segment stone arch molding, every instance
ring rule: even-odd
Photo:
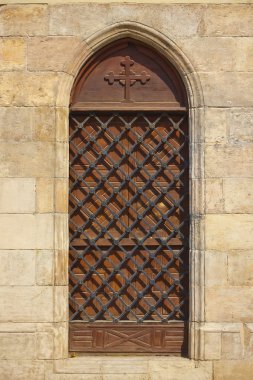
[[[203,220],[204,210],[204,143],[204,138],[202,125],[204,108],[203,94],[200,81],[189,59],[174,41],[151,27],[135,22],[120,22],[101,30],[84,40],[78,48],[70,61],[66,63],[64,72],[69,73],[64,76],[59,85],[56,100],[56,107],[63,107],[68,111],[71,91],[75,79],[81,68],[90,57],[102,48],[117,40],[128,37],[141,42],[153,48],[175,66],[181,76],[187,91],[189,107],[190,151],[190,213],[191,217],[190,230],[190,320],[189,357],[196,360],[203,359],[203,342],[201,330],[201,326],[204,321],[205,312],[204,307],[204,224]],[[68,217],[67,212],[61,220],[56,220],[55,227],[55,249],[68,251],[68,233],[67,229]],[[58,171],[62,173],[62,168],[68,180],[68,153],[63,153],[62,147],[56,144],[56,177],[62,177]],[[56,123],[56,136],[62,133],[62,128],[66,129],[64,135],[66,139],[63,143],[68,144],[68,112],[64,112],[64,121],[61,117],[60,122]],[[67,257],[61,258],[57,265],[62,268],[67,265]],[[62,352],[67,353],[68,349],[67,338],[62,343]],[[68,302],[67,290],[64,297],[65,307]],[[66,275],[66,285],[69,283]],[[60,311],[55,310],[56,315]],[[67,325],[65,335],[67,337]]]

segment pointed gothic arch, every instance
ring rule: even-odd
[[[110,26],[88,38],[79,48],[71,61],[66,66],[65,71],[69,72],[72,76],[64,77],[60,84],[56,104],[61,107],[68,105],[68,93],[72,86],[73,81],[83,64],[83,62],[87,62],[92,55],[108,44],[124,37],[133,37],[135,40],[143,42],[148,46],[152,46],[158,53],[175,66],[180,73],[187,92],[189,105],[190,141],[190,175],[191,179],[190,186],[191,208],[190,212],[195,218],[191,218],[190,239],[190,275],[191,279],[190,284],[191,291],[190,304],[190,309],[189,356],[196,359],[201,358],[203,349],[199,326],[199,322],[203,320],[204,311],[203,304],[204,263],[202,253],[204,247],[203,243],[204,229],[202,219],[198,217],[203,213],[202,206],[203,202],[202,189],[203,185],[202,174],[202,164],[204,156],[202,150],[202,134],[201,124],[203,100],[200,82],[195,72],[194,68],[184,54],[173,41],[158,32],[152,28],[133,22],[123,22]],[[66,247],[68,235],[63,234],[63,240],[56,240],[56,247]],[[65,227],[63,218],[61,223],[57,222],[56,227],[56,232],[60,233]],[[57,150],[61,156],[60,146],[59,144]],[[59,123],[57,127],[62,128]],[[56,167],[56,176],[58,171]]]

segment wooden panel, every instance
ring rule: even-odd
[[[117,353],[121,352],[130,353],[164,353],[176,356],[184,356],[187,351],[187,340],[188,328],[187,323],[178,322],[164,325],[150,324],[143,324],[142,326],[126,324],[121,323],[116,325],[97,323],[88,325],[83,323],[73,322],[70,325],[70,333],[69,337],[70,351],[80,352],[84,351],[93,352]]]
[[[110,49],[106,48],[93,57],[82,69],[75,83],[71,98],[71,110],[83,110],[87,109],[92,110],[113,110],[121,110],[125,109],[140,110],[144,111],[148,109],[159,110],[179,109],[180,110],[186,109],[187,105],[187,98],[183,83],[175,68],[170,64],[166,62],[156,53],[152,50],[139,43],[126,39],[115,42]]]

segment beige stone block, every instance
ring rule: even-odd
[[[223,333],[222,334],[222,351],[221,349],[223,359],[240,359],[242,356],[242,349],[241,338],[240,333],[233,333],[225,332]]]
[[[63,251],[59,250],[55,250],[55,256],[54,275],[54,284],[57,285],[68,285],[68,250]]]
[[[69,317],[68,298],[68,286],[55,286],[54,289],[54,322],[64,322],[68,321]]]
[[[238,46],[236,38],[228,37],[221,38],[217,37],[198,37],[192,38],[192,35],[191,38],[181,38],[178,42],[183,52],[190,58],[193,65],[197,71],[207,72],[214,71],[231,71],[235,70],[238,57]]]
[[[172,359],[165,358],[164,363],[160,360],[151,361],[152,363],[149,367],[149,380],[184,380],[187,373],[187,379],[198,380],[212,380],[212,362],[199,362],[195,366],[194,361],[190,361],[189,359],[185,362],[181,363],[175,358],[170,358]]]
[[[64,178],[57,178],[55,181],[55,211],[59,213],[68,213],[68,193],[69,187],[68,180]]]
[[[69,354],[68,347],[68,322],[63,322],[65,323],[55,323],[54,326],[54,359],[58,359],[59,360],[63,358],[68,358]]]
[[[251,107],[252,105],[251,100],[253,96],[253,78],[252,73],[248,72],[220,72],[215,71],[207,73],[200,73],[200,78],[202,85],[204,98],[205,100],[205,105],[209,107]]]
[[[56,178],[68,178],[69,172],[69,144],[65,143],[61,143],[60,142],[56,143],[56,157],[55,170]]]
[[[0,107],[0,121],[1,119],[0,128],[0,141],[31,141],[32,137],[32,118],[31,109],[27,107]]]
[[[0,332],[11,333],[35,333],[37,330],[37,324],[35,323],[27,323],[5,322],[7,323],[1,322],[0,325]]]
[[[226,360],[224,361],[218,361],[214,362],[214,380],[248,380],[252,379],[253,367],[253,361],[251,360]]]
[[[110,375],[115,374],[123,376],[128,375],[135,375],[137,376],[141,374],[146,374],[148,371],[148,362],[146,358],[142,358],[142,360],[138,360],[137,358],[128,358],[126,357],[119,361],[115,357],[111,357],[110,360],[102,360],[101,363],[101,372],[104,376],[106,375]]]
[[[31,38],[28,42],[28,55],[27,60],[28,70],[35,71],[66,71],[66,64],[70,62],[73,58],[78,47],[81,43],[81,39],[73,36],[63,37],[65,36],[52,36],[48,37],[37,37]]]
[[[36,183],[36,211],[39,213],[49,213],[54,211],[54,179],[50,178],[37,178]]]
[[[252,36],[253,30],[252,22],[253,12],[253,7],[249,4],[220,4],[216,5],[209,5],[206,9],[204,19],[203,34],[209,36]]]
[[[205,198],[206,208],[206,213],[222,213],[224,210],[223,188],[223,186],[222,179],[217,179],[213,178],[211,179],[207,179],[205,182],[205,186],[206,194],[205,192],[206,200]]]
[[[35,252],[30,250],[23,251],[19,250],[0,250],[0,264],[1,272],[0,281],[0,285],[35,285]]]
[[[1,38],[0,41],[0,70],[21,70],[25,68],[26,60],[26,45],[24,39],[20,38]]]
[[[224,251],[236,249],[249,249],[253,248],[252,236],[253,234],[253,215],[228,214],[218,215],[208,214],[210,215],[206,215],[206,249],[211,250]]]
[[[37,177],[53,177],[54,171],[54,147],[52,143],[29,142],[17,143],[17,142],[12,144],[6,143],[0,143],[0,177],[22,177],[26,178]]]
[[[208,143],[225,143],[227,139],[227,109],[219,108],[207,108],[205,111],[205,141]]]
[[[228,179],[224,179],[223,185],[224,193],[225,211],[231,213],[253,213],[253,178],[239,178],[241,179],[233,178]]]
[[[46,332],[36,333],[36,358],[39,359],[52,359],[53,357],[53,336],[52,332],[51,334]]]
[[[83,375],[79,374],[80,375],[66,374],[57,374],[49,373],[51,374],[47,374],[45,380],[104,380],[102,374],[98,375],[90,374]]]
[[[69,238],[68,219],[68,215],[66,214],[55,214],[55,240],[54,245],[55,243],[55,249],[61,251],[67,251],[69,248]]]
[[[207,178],[210,177],[219,178],[217,177],[225,178],[230,177],[235,178],[248,177],[252,177],[253,169],[253,148],[250,144],[240,145],[235,144],[233,145],[210,145],[206,146],[205,157],[205,174]]]
[[[249,142],[253,142],[253,113],[252,109],[238,109],[240,110],[234,109],[236,110],[231,110],[233,111],[229,113],[228,124],[228,136],[229,142],[234,143]],[[253,57],[252,59],[252,67],[253,65]],[[252,42],[253,44],[253,39]]]
[[[206,251],[205,254],[205,282],[206,286],[219,285],[223,285],[227,284],[227,265],[228,267],[227,260],[228,262],[227,254],[226,252]]]
[[[56,73],[50,72],[37,73],[12,71],[13,72],[0,72],[0,90],[1,94],[0,101],[0,106],[53,106],[55,103],[56,96],[58,92],[58,86],[61,80],[61,75]]]
[[[253,36],[249,37],[237,38],[237,48],[238,46],[237,55],[237,66],[236,66],[239,71],[252,71],[253,69],[253,64],[252,66],[253,58]]]
[[[205,317],[207,322],[249,322],[252,320],[253,310],[253,294],[252,290],[248,287],[231,286],[226,288],[218,287],[210,287],[206,288],[205,295],[206,306],[205,309]]]
[[[215,332],[206,332],[204,336],[205,346],[205,359],[208,360],[219,360],[221,357],[221,333]]]
[[[50,14],[50,22],[49,31],[50,35],[80,35],[85,38],[100,30],[108,26],[118,22],[131,20],[133,22],[145,23],[145,25],[156,28],[158,24],[161,31],[170,35],[177,36],[190,36],[197,35],[201,26],[202,16],[205,9],[200,5],[196,4],[186,5],[181,4],[177,5],[173,4],[166,5],[162,4],[119,4],[111,3],[103,4],[89,3],[90,4],[70,4],[67,6],[60,4],[51,7]],[[89,14],[89,18],[87,18],[86,14]]]
[[[67,107],[57,107],[56,110],[56,141],[61,142],[68,143],[69,139],[69,108]]]
[[[112,356],[105,357],[105,355],[101,354],[97,356],[93,355],[89,356],[89,360],[83,360],[83,357],[80,356],[70,357],[66,359],[60,359],[55,362],[55,372],[62,374],[66,373],[73,374],[91,374],[95,376],[95,374],[101,374],[101,370],[102,362],[104,361],[109,362],[112,358]],[[125,359],[123,358],[121,357],[121,359]]]
[[[228,281],[230,285],[239,286],[253,286],[253,251],[243,251],[239,249],[239,250],[229,252],[228,257]]]
[[[31,359],[35,359],[35,334],[27,333],[0,333],[0,359],[24,359],[22,358]]]
[[[26,361],[24,357],[23,360],[0,360],[0,379],[7,380],[45,380],[44,373],[44,362],[42,361],[27,360]]]
[[[44,107],[37,107],[33,108],[33,113],[32,117],[33,123],[33,136],[34,140],[39,141],[55,141],[55,109],[52,107],[42,106]]]
[[[36,252],[36,281],[37,285],[52,285],[53,283],[53,272],[54,254],[52,250],[41,250]]]
[[[125,374],[115,374],[103,375],[103,380],[122,380],[122,375],[124,379],[125,380],[149,380],[150,378],[148,374],[127,374],[123,373]]]
[[[243,324],[242,334],[243,340],[243,354],[244,358],[252,358],[253,356],[253,323]]]
[[[4,287],[0,287],[0,296],[1,300],[0,309],[0,321],[3,322],[35,322],[51,322],[53,318],[53,291],[52,287],[34,286],[6,286]]]
[[[25,4],[21,5],[7,5],[1,7],[0,18],[0,34],[3,36],[22,36],[43,35],[47,34],[48,30],[48,10],[46,5]]]
[[[0,213],[33,213],[35,210],[35,179],[31,178],[0,178]]]
[[[53,247],[54,230],[53,227],[53,216],[48,214],[39,214],[35,215],[27,214],[0,214],[1,235],[0,244],[0,249],[52,249]]]

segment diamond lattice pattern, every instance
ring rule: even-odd
[[[156,114],[152,113],[139,113],[131,114],[114,112],[106,114],[94,113],[70,114],[70,197],[69,203],[70,255],[70,319],[89,322],[102,321],[133,321],[137,322],[152,321],[187,320],[188,314],[188,141],[186,115],[169,113]]]

